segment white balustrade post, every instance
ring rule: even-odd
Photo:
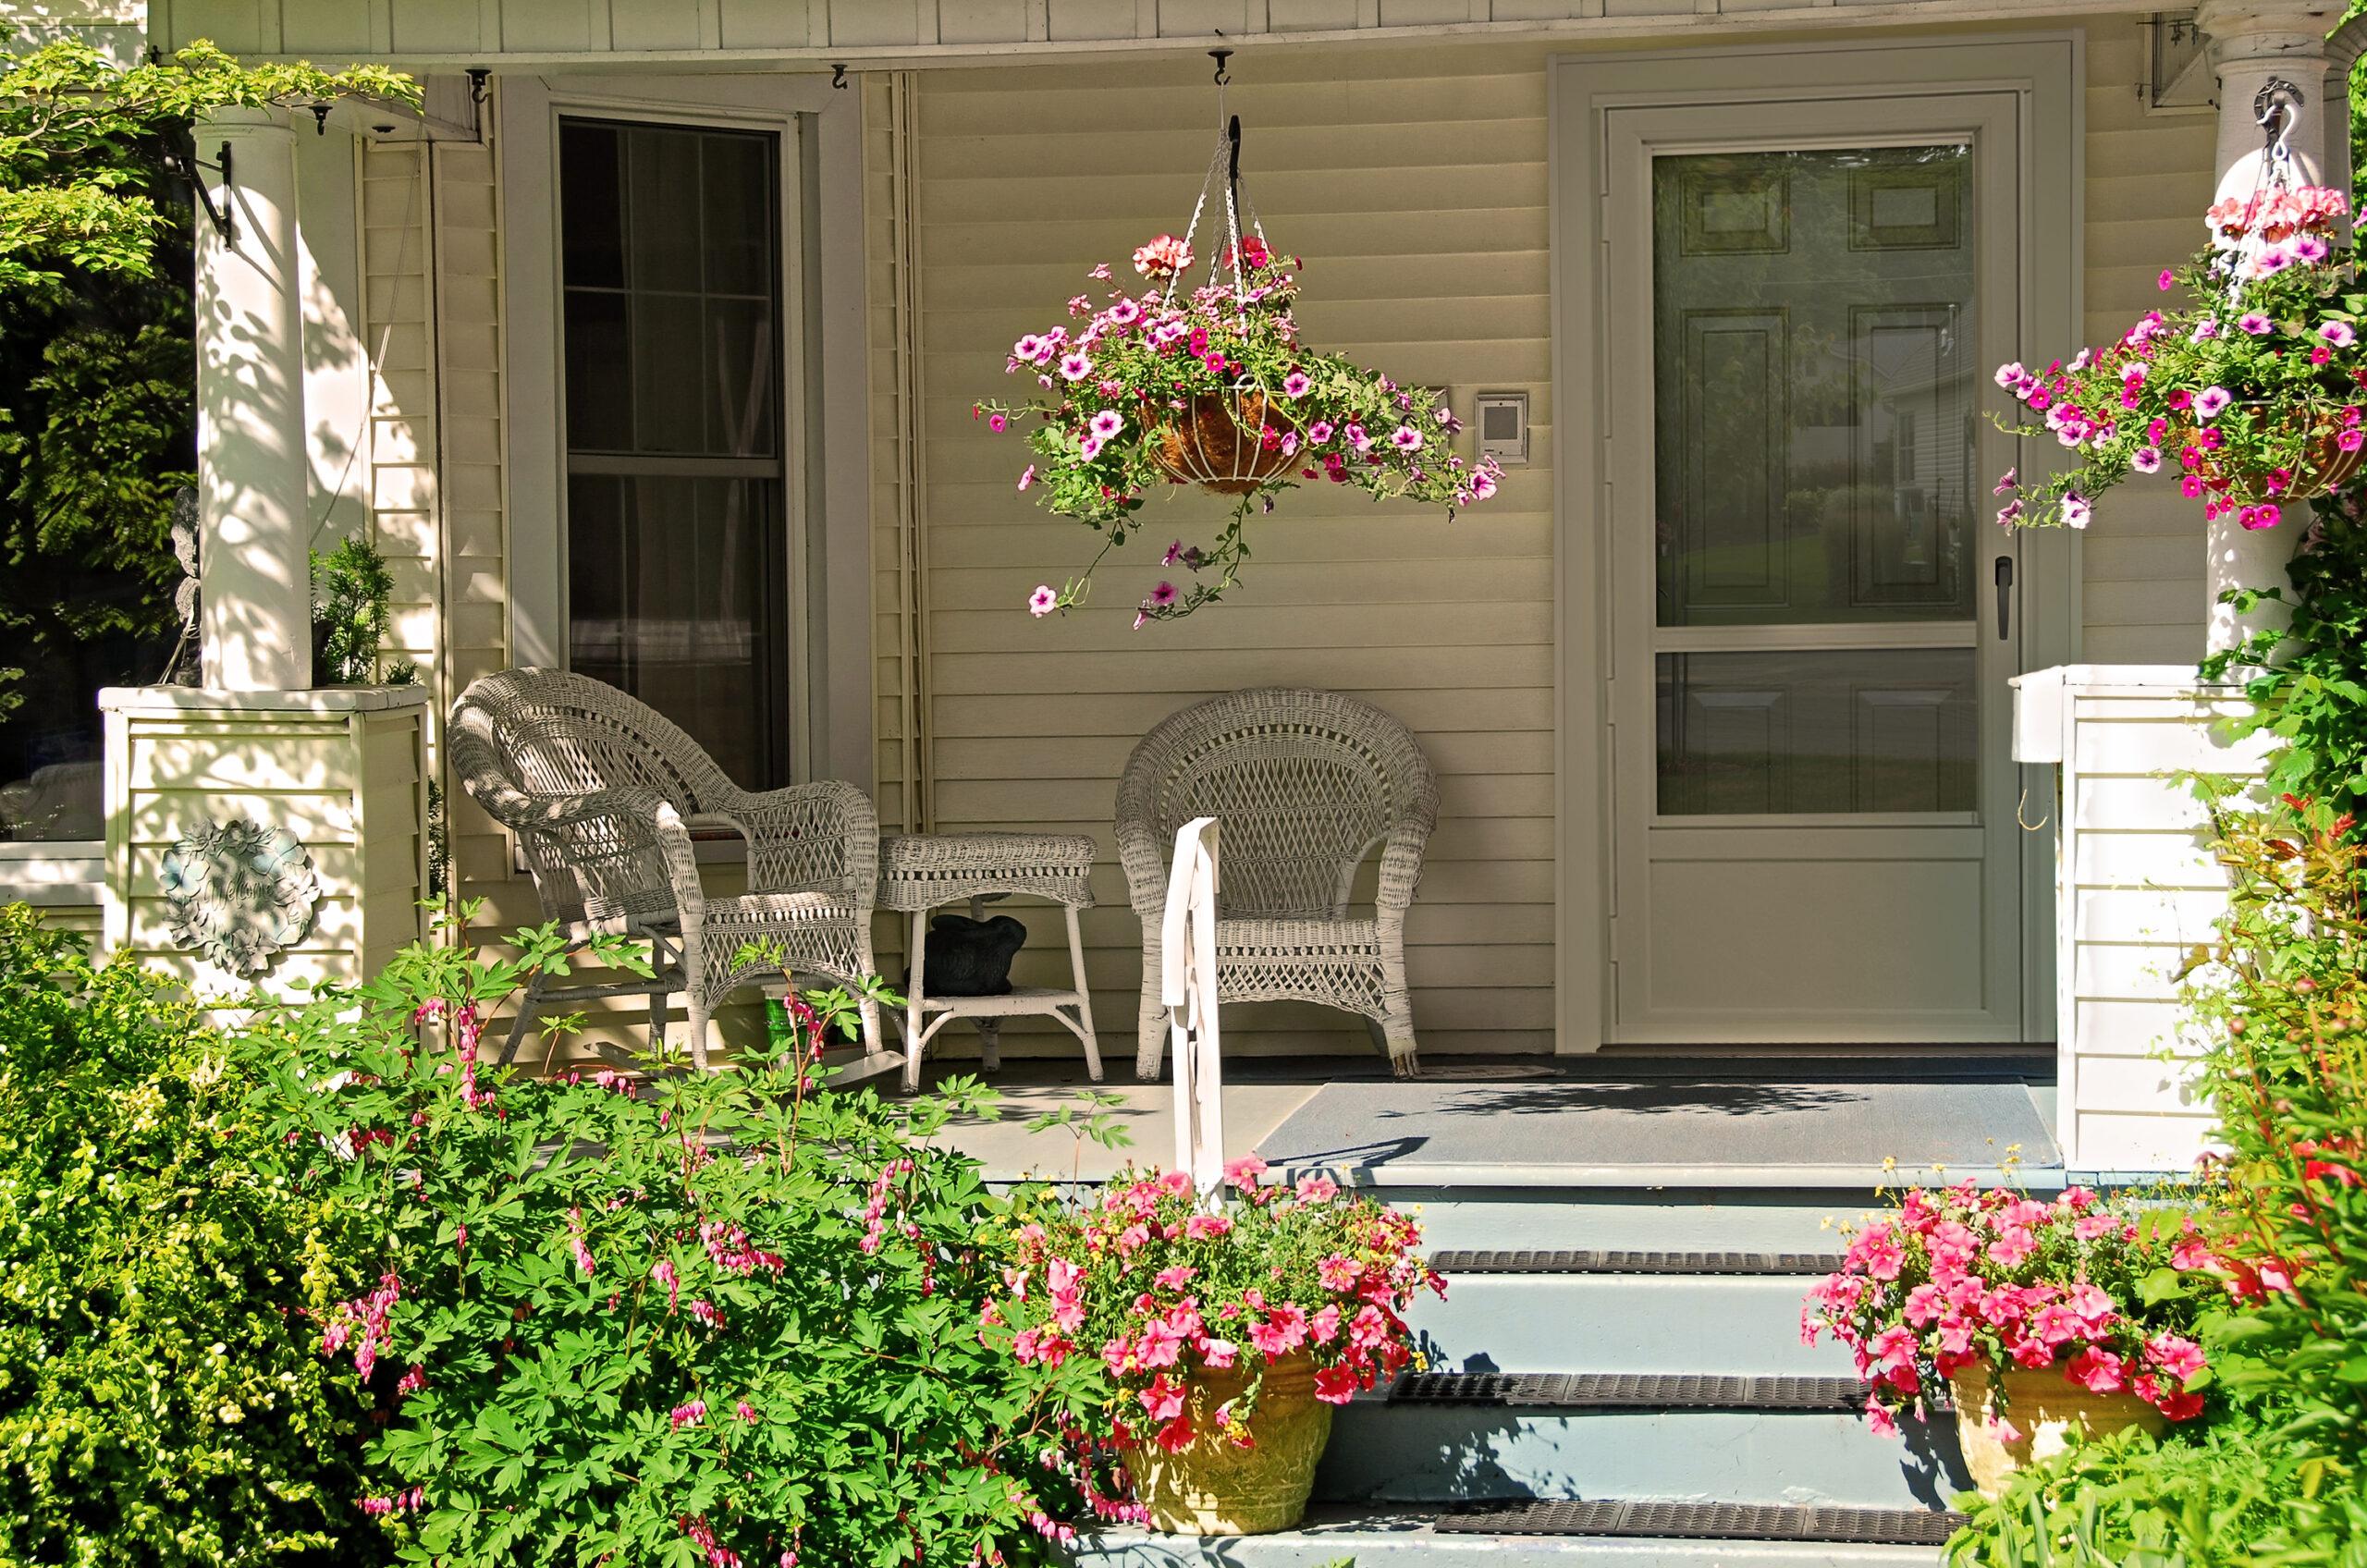
[[[1177,1170],[1189,1172],[1203,1201],[1216,1196],[1223,1181],[1220,1058],[1215,936],[1218,876],[1218,826],[1215,818],[1195,818],[1178,831],[1162,922],[1162,999],[1170,1013]]]
[[[2333,0],[2203,0],[2196,23],[2206,36],[2218,88],[2217,180],[2214,200],[2249,198],[2261,178],[2265,144],[2257,105],[2274,82],[2299,92],[2287,136],[2296,184],[2317,184],[2324,178],[2329,134],[2348,139],[2347,102],[2327,92],[2327,33],[2339,18],[2342,7]],[[2241,616],[2219,600],[2223,591],[2237,588],[2290,588],[2286,570],[2308,521],[2306,505],[2290,508],[2279,527],[2245,531],[2232,514],[2207,523],[2206,587],[2207,646],[2214,653],[2238,645],[2254,633],[2289,623],[2289,606],[2268,602]]]
[[[194,131],[200,171],[216,209],[228,214],[231,231],[226,237],[201,209],[196,218],[195,290],[202,613],[201,675],[204,687],[228,691],[290,691],[313,686],[310,616],[308,484],[293,131],[287,113],[274,109],[223,109],[207,117]]]

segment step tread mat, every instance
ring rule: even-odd
[[[1606,1537],[1681,1539],[1787,1541],[1824,1544],[1941,1546],[1965,1523],[1964,1515],[1942,1511],[1688,1501],[1542,1500],[1467,1504],[1439,1516],[1432,1526],[1441,1533],[1456,1534]]]
[[[1429,1266],[1441,1274],[1606,1274],[1804,1276],[1831,1274],[1843,1267],[1838,1254],[1794,1252],[1618,1250],[1445,1249],[1432,1253]]]
[[[1401,1375],[1390,1390],[1388,1403],[1542,1409],[1668,1409],[1861,1414],[1866,1399],[1865,1385],[1855,1378],[1792,1375],[1743,1376],[1650,1373],[1415,1373]]]

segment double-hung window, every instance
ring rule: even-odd
[[[563,293],[566,651],[570,668],[632,692],[681,726],[743,787],[778,787],[792,778],[792,514],[785,415],[781,137],[764,131],[567,116],[559,120],[560,270]]]

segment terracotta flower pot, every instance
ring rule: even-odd
[[[2286,487],[2272,494],[2268,489],[2269,474],[2247,470],[2226,470],[2207,456],[2198,471],[2208,483],[2226,482],[2228,498],[2246,506],[2273,500],[2281,506],[2303,502],[2340,487],[2356,474],[2367,454],[2367,447],[2344,451],[2338,444],[2345,428],[2335,416],[2319,415],[2302,457]],[[2251,403],[2239,405],[2257,416],[2264,405]],[[2184,432],[2180,445],[2192,439],[2193,431]]]
[[[1995,1374],[1980,1368],[1952,1374],[1950,1383],[1956,1403],[1960,1445],[1971,1477],[1982,1497],[2000,1497],[2011,1476],[2024,1465],[2065,1450],[2071,1430],[2093,1439],[2134,1426],[2157,1434],[2167,1427],[2167,1417],[2148,1402],[2131,1393],[2097,1394],[2063,1378],[2059,1368],[2036,1369],[2010,1367]],[[1996,1423],[2002,1418],[2021,1435],[2009,1439]],[[2006,1408],[1999,1411],[1996,1396],[2001,1384]]]
[[[1268,404],[1263,392],[1244,391],[1228,394],[1202,394],[1193,398],[1186,411],[1157,429],[1155,461],[1171,478],[1224,495],[1246,495],[1291,469],[1295,457],[1262,445],[1258,434],[1264,425]]]
[[[1249,1383],[1248,1370],[1196,1373],[1191,1396],[1194,1439],[1173,1453],[1153,1445],[1127,1448],[1122,1454],[1137,1500],[1147,1511],[1149,1527],[1172,1533],[1200,1535],[1256,1535],[1289,1529],[1303,1518],[1318,1461],[1330,1436],[1333,1408],[1315,1398],[1313,1359],[1302,1351],[1269,1366],[1248,1430],[1250,1446],[1244,1446],[1220,1427],[1216,1411],[1241,1395]]]

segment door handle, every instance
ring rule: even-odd
[[[1996,613],[1999,640],[2007,640],[2010,635],[2011,597],[2015,575],[2014,562],[2012,557],[2001,555],[1995,558],[1993,571],[1996,597]]]

